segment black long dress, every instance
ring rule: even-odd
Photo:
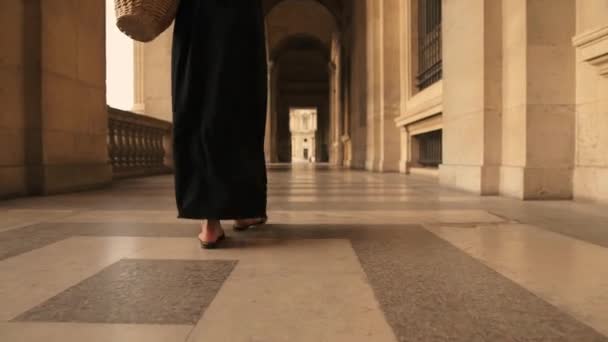
[[[182,0],[175,20],[172,57],[173,131],[176,200],[179,218],[200,219],[232,219],[265,217],[267,183],[264,153],[264,142],[267,94],[266,57],[263,13],[260,0]]]

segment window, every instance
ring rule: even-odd
[[[418,45],[418,68],[417,85],[420,90],[428,87],[442,78],[442,64],[441,9],[441,0],[419,0],[418,13],[418,34],[419,38]]]
[[[442,162],[442,129],[414,136],[418,143],[418,159],[417,163],[422,166],[429,167],[438,167]]]

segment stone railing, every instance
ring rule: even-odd
[[[121,178],[170,173],[172,169],[171,136],[172,132],[172,123],[139,114],[108,107],[109,120],[108,127],[108,142],[109,156],[113,169],[114,178]]]

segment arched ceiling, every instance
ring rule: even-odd
[[[343,12],[344,8],[344,0],[297,0],[300,1],[313,1],[317,2],[321,4],[329,10],[334,16],[337,22],[339,22]],[[263,4],[264,12],[267,14],[278,4],[286,0],[262,0]]]
[[[304,34],[299,34],[290,36],[280,42],[272,52],[271,59],[273,60],[277,60],[284,54],[289,51],[317,51],[324,59],[326,64],[330,58],[328,49],[318,38]]]
[[[300,37],[304,36],[313,38],[320,42],[329,52],[331,45],[333,35],[338,29],[338,25],[334,16],[327,6],[316,0],[267,0],[273,1],[273,5],[267,15],[266,18],[268,34],[268,43],[271,56],[276,56],[279,52],[276,50],[290,46],[284,42],[291,40],[292,37]]]

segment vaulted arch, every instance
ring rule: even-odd
[[[298,51],[307,50],[315,50],[319,52],[328,63],[330,60],[330,54],[329,47],[324,44],[321,40],[314,36],[304,33],[300,33],[289,36],[278,42],[274,48],[270,52],[270,59],[274,61],[278,60],[286,51],[293,50],[300,50]]]
[[[326,8],[334,17],[337,22],[340,22],[344,12],[344,7],[343,0],[297,0],[300,1],[313,1],[320,4]],[[289,0],[263,0],[263,5],[265,13],[268,14],[278,5],[283,2]]]
[[[333,33],[339,30],[336,19],[330,10],[325,6],[319,2],[314,0],[283,0],[276,3],[266,15],[266,22],[268,34],[268,46],[270,51],[276,50],[276,46],[285,41],[290,37],[296,35],[305,35],[314,37],[329,49]]]

